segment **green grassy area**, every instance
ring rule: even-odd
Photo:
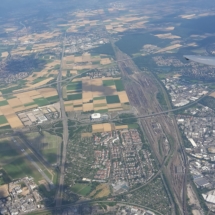
[[[118,95],[112,95],[110,96],[106,96],[106,98],[107,104],[120,103],[120,101]]]
[[[103,80],[103,86],[111,86],[115,85],[115,84],[114,80]]]
[[[96,113],[107,113],[108,111],[108,109],[100,109],[102,110],[97,110]]]
[[[8,122],[5,116],[3,115],[1,115],[0,118],[0,124],[4,124]]]
[[[17,150],[12,147],[12,142],[6,139],[2,139],[0,142],[0,163],[2,167],[5,172],[5,174],[3,174],[3,179],[0,180],[2,183],[2,180],[7,180],[20,178],[26,176],[31,176],[37,181],[42,179],[42,176],[38,171],[26,158],[21,151]]]
[[[67,90],[72,90],[70,91],[75,90],[73,91],[77,90],[81,90],[82,88],[82,81],[76,81],[78,82],[73,82],[67,85]]]
[[[35,84],[47,79],[47,77],[39,77],[35,79],[32,81],[32,84]]]
[[[67,95],[67,99],[70,100],[75,100],[82,99],[82,93],[78,94],[75,94]]]
[[[18,155],[16,151],[12,148],[8,140],[4,139],[0,141],[0,162],[2,165],[9,162],[14,158],[14,159],[18,157]]]
[[[2,100],[4,101],[0,101],[0,106],[4,106],[9,104],[8,103],[7,100]]]
[[[13,86],[15,87],[4,88],[6,89],[1,89],[1,93],[4,94],[11,93],[15,90],[21,89],[23,87],[21,86]]]
[[[138,129],[139,127],[140,126],[136,123],[134,124],[128,124],[128,128],[131,129]]]
[[[7,173],[2,169],[1,168],[0,173],[3,175],[1,176],[0,177],[0,186],[4,184],[7,184],[11,182],[11,180]]]
[[[51,103],[53,103],[59,101],[59,96],[57,95],[49,97],[45,98]]]
[[[100,96],[102,97],[96,97],[92,99],[94,100],[101,100],[105,99],[105,96]]]
[[[72,191],[78,194],[83,196],[87,196],[91,191],[91,187],[92,188],[90,184],[82,184],[78,183],[74,185],[71,189]]]
[[[37,104],[35,102],[31,102],[31,103],[24,104],[25,107],[31,106]]]
[[[106,104],[94,104],[94,107],[102,107],[106,106]]]
[[[9,129],[11,129],[11,126],[9,125],[4,126],[0,127],[0,130]]]
[[[56,163],[57,159],[57,150],[60,143],[61,145],[62,140],[59,136],[51,134],[45,131],[41,134],[38,132],[34,132],[26,134],[26,137],[28,141],[32,142],[35,148],[41,152],[41,153],[48,162],[53,164]],[[62,130],[61,127],[60,129]]]
[[[44,106],[49,104],[49,102],[46,98],[42,97],[40,98],[38,98],[34,99],[35,103],[39,106]]]
[[[125,90],[124,87],[122,80],[114,80],[117,92],[118,91],[124,91]]]
[[[27,176],[31,176],[37,181],[41,180],[42,179],[42,175],[32,166],[28,160],[22,158],[19,158],[15,159],[10,163],[6,165],[3,167],[6,172],[12,179],[16,179],[21,178]]]

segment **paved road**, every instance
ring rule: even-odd
[[[66,114],[65,109],[62,92],[62,85],[61,87],[62,79],[62,74],[63,60],[65,48],[65,38],[63,42],[63,47],[61,60],[61,64],[59,73],[57,81],[58,85],[57,84],[57,89],[58,91],[60,104],[62,121],[63,125],[63,144],[62,157],[60,167],[60,173],[59,180],[58,189],[56,197],[56,207],[60,207],[62,203],[62,194],[64,183],[64,173],[65,169],[66,153],[67,146],[69,134],[68,129],[68,122]]]

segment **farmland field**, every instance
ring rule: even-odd
[[[11,160],[16,158],[17,156],[18,158],[18,155],[16,151],[10,146],[9,140],[5,139],[2,139],[0,142],[0,164],[2,165],[11,161]]]
[[[127,110],[130,108],[128,99],[122,80],[118,78],[109,77],[95,78],[91,78],[88,76],[84,77],[75,79],[64,88],[64,95],[66,110],[66,112],[80,111],[87,112],[91,111],[103,113],[110,111],[114,111]]]
[[[2,100],[4,101],[0,101],[0,106],[4,106],[9,104],[8,103],[7,100]]]
[[[101,100],[105,99],[105,96],[100,96],[102,97],[96,97],[92,99],[94,100]]]
[[[114,80],[116,87],[117,91],[124,91],[125,90],[124,87],[122,80]]]
[[[107,104],[120,103],[119,96],[117,95],[113,95],[111,96],[106,96],[106,98]]]
[[[54,96],[48,97],[46,98],[50,103],[57,102],[59,99],[58,95],[56,95]]]
[[[67,85],[67,90],[72,91],[72,90],[76,91],[77,90],[81,90],[82,88],[82,82],[80,81],[76,82],[72,82],[71,84]]]
[[[103,80],[103,86],[111,86],[115,85],[115,84],[114,80]]]
[[[48,100],[42,97],[43,98],[38,98],[34,99],[35,103],[39,106],[44,106],[49,104]]]
[[[5,116],[1,115],[0,118],[0,124],[4,124],[8,122]]]
[[[67,96],[68,100],[75,100],[82,99],[82,94],[81,93],[79,94],[72,94]]]

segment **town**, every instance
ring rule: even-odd
[[[44,204],[42,202],[44,201],[44,197],[39,193],[38,189],[38,185],[35,183],[33,178],[27,176],[21,179],[17,180],[16,180],[3,187],[1,185],[1,195],[4,191],[4,198],[1,198],[0,202],[0,206],[1,208],[0,213],[3,215],[9,214],[13,215],[17,215],[21,213],[28,213],[39,209],[44,208]],[[2,172],[0,177],[2,177],[4,173],[3,174]]]
[[[161,81],[164,83],[164,84],[171,97],[171,99],[173,106],[180,107],[178,106],[183,106],[193,101],[195,101],[199,99],[202,96],[208,93],[207,87],[208,89],[208,87],[201,84],[192,84],[187,81],[183,80],[180,79],[180,76],[178,76],[174,75],[176,76],[165,78],[167,79]]]

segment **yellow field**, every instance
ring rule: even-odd
[[[0,198],[5,198],[9,196],[8,188],[8,184],[6,184],[1,186],[0,187]]]
[[[110,190],[109,185],[104,183],[105,184],[101,184],[96,187],[96,189],[92,191],[89,195],[89,197],[95,196],[93,197],[95,198],[101,198],[109,195],[110,194]]]
[[[9,104],[11,107],[15,107],[23,104],[21,102],[18,98],[12,98],[14,99],[7,100]]]
[[[215,98],[215,92],[214,92],[209,95],[210,96]]]
[[[74,111],[72,104],[71,106],[65,106],[65,108],[66,112],[70,112]]]
[[[23,124],[22,123],[16,114],[9,114],[11,115],[7,115],[6,117],[12,129],[13,128],[19,128],[23,127]]]
[[[8,52],[2,52],[1,54],[1,58],[2,57],[4,58],[8,56]]]
[[[115,129],[118,130],[124,129],[128,129],[128,125],[121,125],[119,126],[115,126]]]
[[[94,110],[93,103],[89,103],[87,104],[83,104],[83,112],[92,111]]]
[[[81,137],[84,138],[88,138],[92,137],[92,133],[81,133]]]
[[[112,104],[107,104],[108,109],[111,108],[111,109],[114,108],[121,108],[121,106],[122,108],[121,103],[116,103]]]
[[[83,109],[82,105],[81,107],[73,107],[74,111],[82,111]]]
[[[101,99],[103,100],[93,100],[93,103],[94,105],[99,104],[107,104],[106,101],[106,99]]]
[[[92,125],[92,129],[93,133],[102,132],[108,132],[112,131],[112,125],[109,123],[105,123],[101,124],[94,124]]]
[[[125,103],[130,101],[129,100],[126,92],[124,91],[120,92],[118,92],[118,95],[121,103]]]

